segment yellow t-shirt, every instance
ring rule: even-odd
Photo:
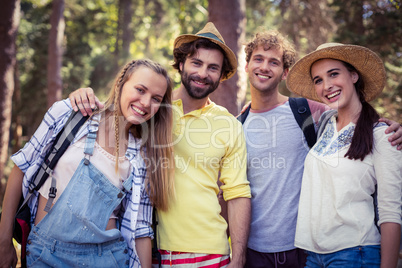
[[[158,227],[158,236],[160,249],[173,251],[212,254],[229,254],[228,239],[226,233],[227,223],[220,214],[220,207],[217,196],[219,190],[217,180],[220,174],[224,199],[229,200],[240,197],[252,197],[246,175],[246,145],[241,123],[224,108],[212,103],[203,108],[184,115],[181,99],[173,102],[174,116],[174,148],[176,168],[175,173],[175,182],[176,198],[167,212],[158,211],[159,222]]]

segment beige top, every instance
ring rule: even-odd
[[[53,176],[56,180],[57,193],[53,203],[54,204],[58,199],[67,186],[82,159],[84,158],[84,152],[86,136],[69,146],[63,155],[59,160],[53,172]],[[95,146],[93,152],[93,154],[90,158],[91,163],[108,178],[111,183],[120,189],[123,190],[122,182],[128,178],[130,170],[130,164],[128,160],[125,156],[119,157],[119,166],[117,174],[115,171],[115,165],[116,157],[104,150],[99,144],[95,142]],[[49,190],[51,186],[51,181],[50,177],[42,186],[39,191],[42,196],[48,199]],[[116,216],[113,212],[112,218],[116,218]]]

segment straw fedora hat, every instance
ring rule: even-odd
[[[196,40],[200,38],[204,38],[209,40],[218,45],[224,50],[227,57],[229,61],[231,66],[231,70],[226,78],[221,81],[228,79],[234,75],[237,69],[237,59],[234,53],[225,43],[223,38],[212,22],[208,22],[203,29],[195,34],[187,34],[181,35],[176,38],[174,42],[174,48],[180,47],[182,44],[191,42]]]
[[[346,62],[352,65],[360,74],[360,79],[363,79],[364,83],[364,88],[365,100],[368,102],[376,98],[382,91],[385,85],[386,79],[385,69],[382,61],[377,54],[367,48],[361,46],[336,43],[326,43],[321,45],[314,51],[297,61],[294,66],[290,70],[286,80],[286,83],[289,90],[303,97],[321,102],[321,100],[317,95],[310,73],[311,67],[313,63],[321,59],[325,59],[329,58]]]

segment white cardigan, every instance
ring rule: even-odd
[[[378,183],[378,194],[379,224],[386,222],[393,222],[401,224],[402,188],[402,152],[391,146],[387,139],[390,135],[385,134],[386,125],[377,126],[374,130],[374,145],[372,153],[366,156],[364,161],[347,159],[344,156],[349,148],[355,125],[351,123],[338,132],[336,130],[336,121],[334,115],[327,125],[324,132],[306,158],[299,207],[295,242],[295,246],[301,248],[318,253],[329,253],[360,245],[380,245],[380,235],[374,221],[374,209],[372,195]]]

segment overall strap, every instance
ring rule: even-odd
[[[312,148],[316,142],[317,137],[315,131],[314,122],[307,100],[304,98],[295,98],[289,97],[289,104],[293,114],[299,126],[302,130],[307,142],[308,146]]]
[[[87,135],[85,145],[84,152],[86,159],[90,160],[89,159],[89,156],[92,156],[93,154],[94,145],[96,140],[97,134],[97,132],[89,132]]]
[[[53,172],[54,166],[50,175],[51,177],[51,186],[49,190],[48,200],[44,209],[44,211],[49,212],[54,200],[56,196],[57,189],[56,188],[56,180],[52,174]],[[95,131],[91,131],[92,130],[95,123],[93,122],[96,120],[91,120],[90,125],[90,131],[87,136],[84,153],[87,155],[86,151],[88,146],[89,155],[92,155],[93,151],[94,144],[96,139],[97,132]],[[74,138],[76,132],[74,133],[67,133],[70,137],[67,139],[68,143],[64,144],[63,150],[63,154]],[[61,153],[58,157],[57,162],[62,155]],[[89,157],[85,159],[89,164]],[[81,114],[80,112],[76,112],[77,114]],[[79,126],[76,131],[78,132]],[[67,124],[67,127],[69,127],[69,124]],[[87,119],[84,116],[85,120]],[[90,137],[89,139],[87,138]],[[88,145],[89,142],[89,147]]]
[[[84,149],[85,159],[85,164],[87,164],[89,163],[89,159],[93,154],[94,147],[97,136],[99,121],[94,118],[92,118],[89,125],[89,131],[86,137],[85,145]]]

